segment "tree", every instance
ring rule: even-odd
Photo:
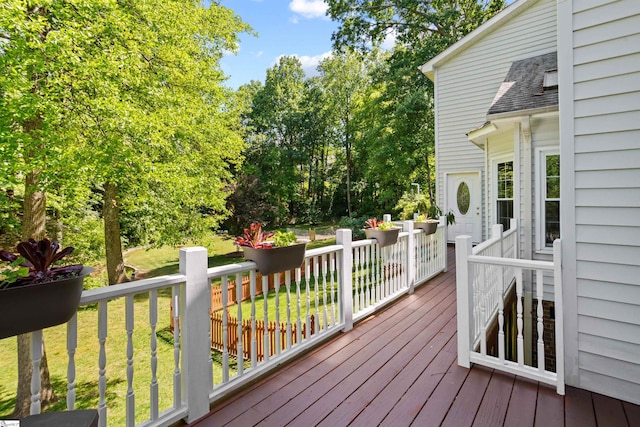
[[[249,30],[232,11],[216,4],[204,9],[199,2],[179,0],[156,3],[87,1],[83,2],[59,1],[26,2],[14,0],[4,3],[0,10],[0,134],[4,158],[0,168],[5,176],[24,177],[23,237],[39,237],[45,232],[47,194],[55,194],[62,206],[70,193],[87,194],[91,189],[101,191],[109,283],[124,281],[119,229],[121,208],[135,210],[136,203],[144,201],[150,224],[155,225],[159,241],[183,238],[217,223],[224,213],[224,184],[230,179],[229,166],[238,161],[242,143],[237,131],[237,112],[226,101],[219,61],[224,50],[235,50],[238,32]],[[30,374],[20,367],[16,415],[24,415]],[[22,346],[18,359],[26,357]],[[48,389],[43,381],[43,400]]]
[[[258,177],[265,191],[268,203],[273,207],[273,216],[266,219],[282,225],[287,219],[297,217],[301,212],[301,199],[305,182],[303,170],[308,158],[303,146],[303,112],[301,111],[305,88],[302,66],[298,58],[285,56],[280,58],[279,63],[268,69],[264,86],[255,94],[249,119],[251,128],[247,135],[248,143],[244,173]]]
[[[326,93],[327,108],[332,112],[333,120],[333,135],[345,156],[345,174],[347,215],[352,218],[352,199],[353,149],[358,132],[358,128],[354,118],[362,103],[362,97],[364,90],[369,84],[366,63],[362,58],[352,52],[348,53],[337,54],[322,61],[319,68]]]
[[[367,51],[382,44],[387,39],[395,39],[395,45],[386,58],[385,63],[374,71],[373,80],[379,90],[375,97],[376,109],[371,111],[377,125],[368,126],[369,155],[368,180],[378,179],[382,192],[379,197],[385,210],[392,207],[413,181],[419,182],[427,191],[430,201],[434,204],[434,188],[432,164],[434,155],[433,98],[433,85],[419,73],[418,67],[426,62],[484,22],[504,7],[504,0],[381,0],[377,1],[357,0],[347,2],[342,0],[327,0],[329,7],[328,14],[341,24],[333,35],[334,47],[339,50],[352,49]]]

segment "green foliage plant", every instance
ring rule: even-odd
[[[297,239],[293,231],[286,232],[282,231],[275,231],[273,238],[273,243],[275,247],[279,247],[288,246],[297,242]]]
[[[390,230],[394,227],[392,222],[378,221],[377,218],[369,218],[371,219],[367,220],[365,224],[366,228],[375,229],[384,231],[386,230]]]

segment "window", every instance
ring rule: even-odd
[[[513,165],[513,161],[497,163],[497,202],[496,211],[497,215],[496,222],[503,225],[503,229],[506,230],[510,228],[510,219],[513,218],[513,202],[514,188]]]
[[[560,154],[555,153],[543,152],[541,156],[542,183],[541,194],[542,199],[540,229],[545,231],[541,248],[548,248],[553,247],[553,241],[560,238]]]

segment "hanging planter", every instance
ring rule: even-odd
[[[236,243],[243,247],[244,255],[245,259],[256,263],[261,274],[266,276],[275,273],[283,272],[289,270],[300,267],[304,261],[306,250],[306,243],[295,243],[297,240],[293,232],[275,232],[264,233],[260,224],[256,223],[252,223],[249,228],[244,230],[244,235],[236,237]],[[272,237],[274,240],[266,240]]]
[[[21,242],[17,247],[20,255],[15,255],[4,251],[0,252],[0,259],[13,263],[4,273],[10,274],[18,266],[30,268],[27,276],[14,277],[11,281],[4,281],[0,290],[0,311],[4,319],[0,323],[0,339],[33,331],[65,323],[72,317],[77,310],[83,288],[84,277],[94,270],[90,267],[84,267],[80,264],[62,267],[52,267],[51,265],[71,252],[74,248],[66,248],[58,253],[59,246],[57,242],[52,243],[46,239],[36,242],[31,239],[27,242]],[[26,261],[21,264],[19,256],[23,257]]]
[[[306,249],[306,243],[301,243],[288,246],[267,248],[261,248],[243,247],[245,259],[255,262],[258,267],[258,271],[264,276],[293,269],[300,267],[304,261]]]
[[[393,227],[392,223],[389,222],[379,221],[376,218],[368,219],[365,225],[369,228],[365,228],[365,234],[368,239],[376,239],[377,243],[381,248],[395,244],[397,241],[400,229]]]
[[[0,339],[50,327],[67,322],[77,310],[83,288],[84,277],[92,272],[92,267],[84,267],[79,276],[56,280],[48,283],[38,283],[9,288],[0,290],[0,311],[4,319],[0,324]]]
[[[427,235],[434,234],[437,229],[439,222],[438,220],[427,219],[423,221],[416,220],[414,223],[414,226],[419,229],[422,229],[425,233]]]

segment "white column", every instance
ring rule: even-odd
[[[179,256],[180,264],[180,273],[186,275],[186,282],[183,291],[184,310],[181,310],[182,347],[182,386],[183,396],[188,407],[188,413],[187,422],[189,423],[209,413],[209,393],[212,389],[212,368],[210,356],[211,339],[210,334],[210,319],[211,297],[210,285],[207,276],[207,250],[202,247],[188,247],[180,250]]]
[[[562,249],[561,240],[557,239],[553,244],[554,279],[555,321],[556,355],[557,392],[557,394],[565,395],[565,388],[564,341],[564,313],[562,273]]]
[[[463,367],[470,368],[471,334],[472,309],[473,305],[472,275],[470,273],[470,265],[467,260],[472,252],[472,243],[471,236],[462,235],[456,237],[456,282],[457,304],[458,354],[458,365]]]
[[[339,282],[338,284],[342,298],[339,302],[340,318],[344,324],[343,330],[346,332],[353,328],[353,312],[352,289],[352,268],[353,264],[352,241],[352,229],[338,229],[336,232],[336,243],[343,248],[342,253],[338,260],[339,276]]]

